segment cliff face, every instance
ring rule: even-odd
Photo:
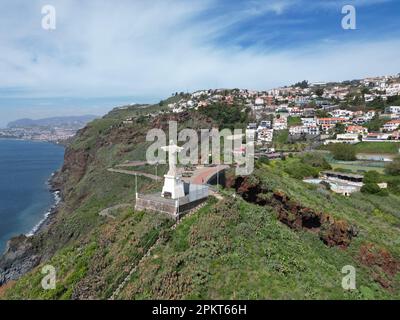
[[[326,213],[306,207],[296,201],[291,199],[283,192],[264,189],[261,184],[257,179],[250,177],[236,177],[238,178],[229,180],[228,187],[234,187],[239,194],[246,200],[263,206],[267,205],[272,207],[277,214],[278,220],[296,231],[303,230],[318,234],[319,238],[328,246],[338,246],[345,248],[349,246],[353,237],[358,234],[356,226],[350,224],[345,220],[340,220],[336,219],[330,214]]]
[[[32,242],[26,236],[22,235],[10,240],[7,245],[4,255],[0,258],[0,285],[4,284],[11,280],[16,280],[22,275],[29,271],[35,267],[40,263],[40,256],[36,254],[37,252],[33,246]]]

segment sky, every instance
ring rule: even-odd
[[[243,88],[265,90],[306,79],[310,81],[339,81],[400,72],[400,1],[396,0],[153,0],[102,0],[90,1],[68,0],[0,0],[0,127],[17,118],[39,118],[64,115],[95,114],[102,115],[114,106],[136,102],[156,102],[176,92],[213,88]],[[342,29],[342,6],[352,4],[356,10],[356,30]],[[52,5],[56,11],[56,30],[42,29],[43,5]]]

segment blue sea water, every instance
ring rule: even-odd
[[[40,142],[0,139],[0,254],[4,251],[6,243],[12,236],[29,233],[44,217],[54,203],[54,196],[49,190],[48,181],[54,171],[58,170],[62,165],[64,153],[64,147],[50,143]]]

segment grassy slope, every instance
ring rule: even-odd
[[[67,181],[67,206],[62,208],[51,231],[36,239],[37,243],[48,249],[53,249],[48,261],[23,277],[4,292],[2,298],[20,299],[107,298],[129,272],[130,266],[139,260],[149,246],[160,236],[163,240],[150,257],[146,258],[127,286],[121,293],[120,298],[138,299],[153,298],[278,298],[286,299],[299,298],[400,298],[399,274],[392,282],[392,289],[384,289],[372,279],[372,270],[362,266],[357,259],[360,245],[367,242],[373,242],[387,248],[395,257],[400,258],[399,233],[399,215],[400,199],[392,195],[385,199],[357,194],[348,199],[341,197],[289,177],[281,168],[284,163],[274,162],[255,173],[273,190],[282,190],[304,205],[327,212],[356,224],[360,230],[360,235],[355,239],[347,250],[326,247],[316,235],[308,232],[295,232],[279,222],[271,207],[261,207],[247,203],[240,198],[233,198],[227,190],[224,202],[215,203],[216,199],[210,199],[208,205],[181,223],[176,230],[170,231],[171,222],[162,215],[135,212],[131,209],[120,210],[115,220],[98,216],[99,211],[118,203],[134,203],[134,177],[106,172],[107,167],[128,159],[133,160],[143,159],[146,143],[133,132],[129,134],[113,127],[122,119],[130,115],[130,110],[124,110],[92,123],[87,131],[76,140],[72,147],[77,150],[92,150],[94,154],[84,176],[78,183]],[[341,268],[349,263],[357,268],[357,291],[345,292],[341,289]],[[57,269],[58,288],[53,291],[41,290],[40,283],[43,276],[40,271],[44,264],[51,264]],[[139,178],[139,188],[144,191],[161,187],[150,180]],[[118,143],[98,143],[114,136],[118,136]],[[134,125],[137,130],[144,130],[145,126]]]
[[[357,154],[358,153],[365,153],[380,154],[378,153],[387,154],[398,154],[399,152],[400,147],[400,143],[386,142],[362,142],[355,145]]]
[[[277,162],[273,168],[267,166],[256,174],[272,187],[287,192],[295,199],[317,210],[323,210],[330,213],[335,217],[344,218],[358,226],[361,232],[348,249],[330,248],[324,245],[315,234],[307,232],[295,232],[280,223],[271,208],[249,204],[239,198],[233,199],[228,193],[225,201],[205,210],[183,222],[171,236],[171,240],[160,246],[138,271],[119,297],[131,299],[161,298],[172,299],[180,298],[245,299],[346,299],[399,298],[400,278],[393,280],[393,290],[384,289],[372,279],[372,270],[361,265],[358,259],[360,245],[371,242],[390,249],[395,256],[399,257],[398,236],[398,227],[400,222],[396,208],[400,205],[400,198],[392,196],[384,201],[378,197],[369,197],[359,194],[350,199],[328,193],[283,175]],[[357,270],[357,291],[346,292],[341,289],[341,268],[346,265],[354,265]]]

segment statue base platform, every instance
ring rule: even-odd
[[[165,175],[164,185],[162,191],[162,197],[164,197],[174,199],[185,197],[185,188],[184,183],[179,176]]]

